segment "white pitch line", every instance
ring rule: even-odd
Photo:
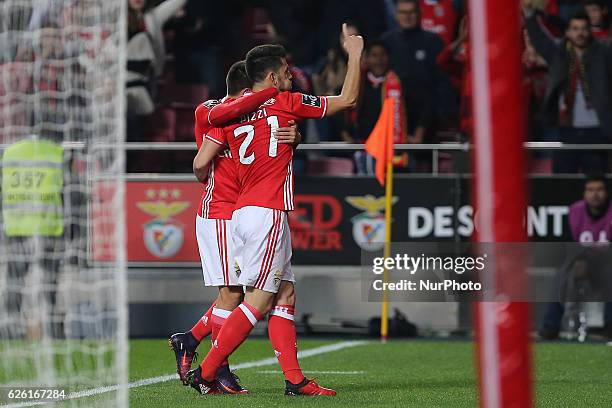
[[[358,375],[365,374],[365,371],[303,371],[304,374],[319,374],[340,375]],[[283,375],[282,371],[268,370],[260,370],[262,371],[257,371],[258,374],[268,374]]]
[[[298,352],[298,358],[302,359],[305,358],[367,344],[367,341],[345,341]],[[70,393],[67,398],[58,402],[74,399],[88,397],[102,394],[119,390],[122,385],[113,385]],[[138,380],[127,384],[128,389],[136,388],[150,385],[169,381],[177,379],[177,373],[161,376]],[[231,369],[236,370],[253,368],[276,364],[278,360],[274,357],[233,365]],[[25,402],[20,404],[3,405],[4,408],[17,408],[44,405],[50,402]]]

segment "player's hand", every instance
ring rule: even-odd
[[[297,128],[297,124],[293,120],[289,120],[289,127],[284,127],[277,129],[274,136],[278,141],[278,143],[285,144],[289,144],[296,145],[301,142],[301,135]]]
[[[348,32],[348,27],[346,23],[343,23],[342,28],[343,36],[344,38],[343,47],[349,56],[353,55],[354,56],[360,57],[362,53],[364,46],[364,41],[362,36],[358,35],[350,35]]]

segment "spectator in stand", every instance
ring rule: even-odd
[[[165,61],[165,48],[162,27],[173,15],[185,5],[186,0],[166,0],[153,8],[148,7],[147,0],[128,0],[128,9],[127,82],[126,86],[128,118],[132,116],[150,115],[154,110],[154,80],[162,73]]]
[[[175,59],[175,77],[177,83],[190,84],[204,84],[208,85],[210,96],[214,98],[220,98],[225,95],[225,85],[221,50],[226,43],[227,29],[232,24],[231,20],[235,17],[228,9],[228,1],[222,1],[188,0],[184,10],[178,18],[172,20],[168,25],[174,32],[175,36],[172,42]]]
[[[468,56],[467,53],[468,28],[467,23],[467,17],[462,18],[456,39],[446,45],[437,58],[437,62],[440,67],[449,73],[453,87],[459,91],[460,91],[463,81],[464,71]]]
[[[601,40],[606,40],[609,36],[610,23],[608,13],[608,9],[602,0],[587,0],[585,3],[585,11],[589,19],[591,27],[591,32],[594,38]]]
[[[446,45],[450,44],[455,37],[457,27],[463,7],[461,0],[420,0],[421,20],[421,25],[423,29],[438,35]]]
[[[398,76],[389,68],[389,54],[385,44],[381,41],[372,41],[367,48],[365,56],[366,71],[362,82],[361,93],[355,110],[351,113],[351,117],[342,133],[342,139],[348,143],[364,143],[367,139],[377,123],[384,99],[396,97],[402,102],[403,98],[401,86]],[[374,159],[363,151],[357,151],[354,156],[357,174],[374,174]],[[405,141],[398,139],[397,144]],[[406,121],[402,120],[402,125]]]
[[[420,23],[420,13],[418,0],[398,0],[396,7],[396,19],[400,28],[385,33],[382,38],[390,53],[391,61],[391,68],[397,73],[403,86],[406,108],[408,139],[408,143],[424,143],[433,129],[436,104],[436,96],[442,73],[436,63],[436,58],[444,47],[442,40],[436,35],[422,29]],[[429,158],[429,154],[422,157]]]
[[[583,243],[604,242],[608,243],[612,238],[612,206],[605,178],[599,175],[587,177],[584,187],[583,199],[571,205],[568,217],[573,241]],[[563,303],[555,302],[549,304],[542,326],[539,333],[542,338],[552,340],[558,338],[565,309]],[[601,269],[596,267],[597,263],[592,251],[589,253],[588,246],[585,252],[572,262],[570,277],[574,279],[585,279],[585,275],[590,275],[590,279],[595,279]],[[612,302],[606,302],[604,309],[604,323],[606,336],[612,339]],[[610,271],[603,271],[604,274]]]
[[[530,40],[527,31],[523,30],[524,47],[522,58],[522,62],[524,70],[524,85],[529,103],[528,116],[529,141],[556,141],[558,137],[554,127],[547,126],[546,120],[543,116],[541,107],[545,96],[548,74],[548,66],[544,58],[537,53]],[[541,157],[549,157],[549,152],[534,152],[532,156]]]
[[[459,103],[459,128],[465,134],[471,134],[472,119],[470,114],[471,108],[471,80],[468,69],[468,21],[465,15],[460,22],[457,38],[446,46],[437,58],[437,64],[450,76],[450,82],[453,87],[456,94],[461,95]]]
[[[550,70],[544,102],[545,113],[551,122],[559,127],[559,138],[561,142],[573,144],[609,143],[612,135],[612,98],[609,92],[612,85],[610,78],[612,74],[612,51],[608,45],[593,39],[590,32],[589,21],[586,15],[575,15],[569,22],[564,41],[559,44],[545,34],[537,22],[532,0],[522,0],[526,17],[526,27],[535,50],[546,60]],[[556,151],[553,157],[553,171],[557,173],[596,172],[606,173],[608,169],[608,159],[607,152],[597,151]]]

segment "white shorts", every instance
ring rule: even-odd
[[[288,217],[285,211],[253,206],[247,206],[234,211],[232,221],[233,234],[236,255],[241,260],[240,267],[239,283],[244,286],[252,287],[272,293],[277,293],[282,280],[295,282],[290,262],[292,254],[291,243],[291,237],[288,222]]]
[[[231,220],[208,219],[196,216],[196,233],[205,284],[207,286],[241,286],[238,282],[239,268],[239,264],[236,260],[231,230]]]

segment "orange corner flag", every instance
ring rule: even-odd
[[[376,166],[375,170],[376,178],[383,187],[385,184],[385,173],[388,164],[392,162],[394,153],[393,139],[394,131],[394,107],[395,101],[391,98],[386,98],[383,104],[380,115],[376,124],[365,144],[365,151],[376,159]]]

